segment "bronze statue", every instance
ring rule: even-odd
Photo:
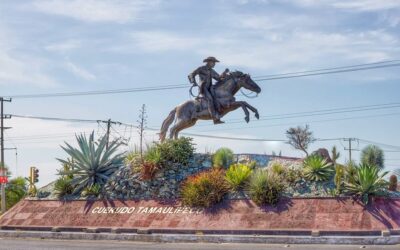
[[[214,120],[215,123],[221,123],[220,118],[226,114],[241,107],[245,114],[245,121],[248,122],[250,121],[248,108],[253,112],[256,118],[259,119],[259,115],[258,110],[244,101],[236,101],[234,96],[242,87],[249,90],[257,93],[261,93],[261,88],[251,79],[250,75],[237,71],[228,73],[227,69],[221,76],[212,69],[217,61],[214,57],[210,57],[204,60],[207,64],[195,70],[189,77],[190,82],[196,84],[194,77],[200,75],[200,91],[203,96],[194,100],[190,100],[174,108],[163,122],[159,136],[161,141],[165,140],[170,125],[175,121],[175,123],[170,130],[169,139],[176,139],[181,130],[194,126],[197,120]],[[214,85],[212,85],[212,79],[220,80]]]
[[[219,62],[215,57],[208,57],[202,61],[207,64],[199,67],[195,70],[188,76],[189,80],[194,86],[198,85],[196,82],[195,76],[198,75],[200,79],[200,95],[207,101],[208,107],[209,112],[215,124],[220,124],[225,122],[220,120],[221,115],[220,114],[220,107],[215,97],[215,92],[213,87],[212,80],[213,79],[220,81],[225,77],[229,70],[227,69],[220,75],[213,69],[216,63]]]

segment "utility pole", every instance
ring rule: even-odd
[[[110,130],[112,125],[122,124],[119,122],[113,121],[110,119],[109,119],[105,121],[97,121],[99,122],[106,123],[107,125],[106,134],[107,140],[106,144],[106,148],[107,150],[109,146]]]
[[[0,164],[2,176],[3,177],[7,176],[7,172],[5,167],[4,158],[4,130],[6,129],[4,126],[4,119],[8,119],[12,117],[10,116],[4,116],[4,108],[3,106],[4,102],[11,102],[11,98],[5,99],[7,98],[0,97],[0,137],[1,135],[0,142],[1,160]],[[6,210],[6,196],[5,189],[6,183],[2,183],[1,186],[1,210],[2,214],[4,214]]]
[[[355,138],[344,138],[344,141],[348,141],[348,148],[344,148],[344,150],[348,150],[349,152],[349,162],[353,161],[352,160],[352,151],[353,151],[356,149],[352,149],[352,142],[358,140]]]

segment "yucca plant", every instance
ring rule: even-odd
[[[349,194],[359,197],[364,204],[367,204],[369,200],[369,196],[382,194],[385,189],[387,188],[388,184],[383,178],[388,172],[383,172],[377,167],[373,165],[363,164],[356,168],[356,173],[354,176],[354,182],[344,182],[344,191]]]
[[[80,193],[84,188],[92,186],[96,184],[103,186],[112,174],[123,165],[124,156],[124,152],[120,153],[117,153],[118,148],[121,144],[119,141],[115,140],[108,143],[108,148],[107,145],[108,138],[106,135],[100,138],[99,142],[95,142],[94,137],[94,132],[92,132],[88,138],[83,134],[75,136],[78,144],[78,148],[74,148],[69,144],[65,142],[65,146],[61,146],[73,161],[70,163],[61,159],[57,159],[64,164],[71,164],[72,169],[70,172],[73,176],[71,184],[75,187],[73,193],[76,194]]]
[[[226,172],[225,178],[229,185],[233,190],[237,190],[243,186],[249,177],[252,171],[247,165],[241,164],[237,163],[239,164],[234,164],[229,167],[229,168]]]
[[[226,169],[227,168],[231,165],[234,159],[233,151],[231,149],[227,148],[219,148],[214,154],[212,159],[213,165],[213,167],[221,168],[221,167]]]
[[[258,169],[254,171],[249,180],[249,184],[247,190],[251,198],[256,204],[260,206],[265,204],[276,205],[281,197],[282,193],[285,189],[285,185],[283,183],[282,179],[276,174],[272,172],[261,170],[263,169]]]
[[[328,163],[327,160],[317,155],[311,155],[304,160],[303,164],[304,168],[303,170],[304,176],[307,180],[314,181],[325,181],[329,179],[332,175],[334,171],[332,164]]]
[[[284,167],[280,162],[274,161],[276,162],[273,162],[270,168],[270,172],[271,171],[276,174],[281,176],[285,175],[286,171],[285,165]]]
[[[56,180],[54,187],[54,193],[59,199],[63,198],[68,195],[72,194],[74,189],[73,185],[71,184],[72,180],[71,178],[64,176],[63,176]]]

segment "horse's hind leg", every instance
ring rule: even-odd
[[[188,121],[186,120],[180,120],[171,128],[170,135],[170,139],[177,139],[178,137],[179,132],[186,128],[191,127],[196,123],[197,119],[192,119]]]

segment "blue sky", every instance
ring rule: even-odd
[[[187,83],[187,74],[200,65],[203,58],[212,55],[222,61],[215,68],[220,73],[226,68],[237,69],[255,76],[389,60],[400,59],[400,2],[395,0],[378,1],[372,0],[341,1],[337,0],[318,1],[314,0],[216,1],[150,1],[39,0],[35,1],[0,1],[0,81],[1,95],[9,95],[128,88]],[[399,67],[384,69],[260,82],[263,91],[258,98],[245,100],[259,109],[261,116],[364,105],[399,102]],[[229,123],[231,119],[243,118],[243,113],[239,110],[225,117],[226,125],[214,126],[208,122],[200,122],[198,127],[190,128],[188,132],[240,137],[285,139],[284,132],[291,126],[309,124],[317,138],[356,137],[400,146],[399,123],[399,107],[391,109],[341,114],[244,123]],[[28,115],[91,119],[111,119],[135,124],[141,104],[147,104],[149,126],[158,127],[173,107],[189,98],[187,89],[176,90],[132,93],[109,95],[32,99],[15,99],[5,107],[6,113]],[[26,175],[29,167],[35,165],[41,169],[41,185],[54,179],[58,164],[54,157],[66,157],[59,146],[64,140],[73,142],[74,133],[95,130],[100,135],[102,128],[94,124],[59,122],[14,118],[5,122],[14,128],[7,131],[6,147],[18,147],[18,165],[15,160],[14,151],[6,151],[6,161],[14,173]],[[221,146],[230,146],[235,152],[266,153],[282,151],[284,155],[301,156],[301,152],[293,150],[287,145],[275,142],[246,142],[195,138],[199,152],[212,151]],[[347,156],[341,141],[312,144],[311,150],[336,145],[342,152],[342,162]],[[386,152],[388,170],[400,166],[400,153]],[[137,133],[121,127],[114,128],[121,134],[131,138],[131,145],[137,142]],[[153,132],[147,132],[146,140],[150,141],[156,138]],[[351,117],[382,115],[386,116],[351,119]],[[356,148],[362,148],[365,144],[356,144]],[[353,155],[358,158],[357,150]]]

